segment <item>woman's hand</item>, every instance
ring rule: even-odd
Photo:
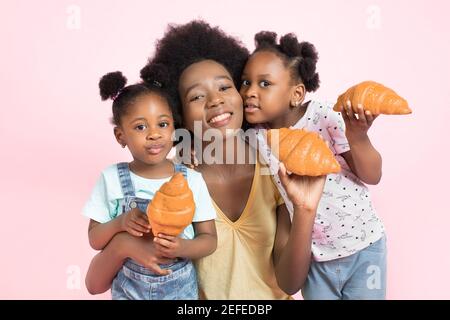
[[[287,193],[288,197],[292,202],[294,207],[295,207],[315,213],[323,191],[326,176],[313,177],[305,176],[301,176],[294,174],[289,174],[281,161],[280,163],[279,174],[280,180]]]
[[[122,250],[124,255],[134,260],[148,269],[160,275],[167,275],[172,272],[169,270],[161,269],[158,264],[165,264],[172,263],[174,259],[170,259],[166,257],[163,257],[161,253],[159,253],[155,246],[152,235],[145,235],[141,237],[134,237],[129,234],[122,232],[115,237],[120,237],[120,241],[122,245]]]

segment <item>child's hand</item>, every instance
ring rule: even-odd
[[[150,224],[149,224],[147,216],[141,211],[137,208],[133,208],[133,209],[119,216],[121,220],[120,223],[122,231],[126,231],[132,235],[140,237],[145,233],[149,233],[151,228]]]
[[[155,246],[157,253],[164,257],[173,259],[179,257],[181,257],[183,252],[184,252],[184,248],[186,244],[186,240],[179,237],[172,236],[163,234],[158,234],[158,236],[154,238]]]
[[[341,112],[346,126],[346,135],[349,140],[363,137],[367,136],[367,133],[373,122],[379,115],[372,115],[370,111],[364,111],[363,107],[360,103],[357,107],[357,113],[354,112],[350,101],[347,101],[347,104]]]
[[[315,213],[317,209],[319,201],[322,195],[326,176],[313,177],[305,176],[301,176],[294,174],[288,174],[284,164],[280,162],[279,176],[281,182],[294,206]]]

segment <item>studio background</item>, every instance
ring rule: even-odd
[[[119,70],[132,82],[137,81],[140,70],[154,50],[155,40],[162,37],[169,23],[184,23],[196,18],[202,18],[239,38],[253,51],[253,35],[260,30],[276,31],[280,35],[293,31],[302,40],[313,42],[319,53],[318,69],[321,79],[321,88],[309,98],[334,101],[343,90],[358,82],[371,79],[391,87],[408,100],[413,113],[406,116],[379,116],[369,132],[372,141],[383,157],[383,178],[377,186],[370,186],[375,206],[387,229],[388,247],[388,299],[450,299],[450,252],[449,247],[450,211],[448,207],[450,174],[448,168],[449,158],[450,70],[449,1],[328,0],[312,1],[291,0],[262,1],[99,1],[7,1],[1,0],[0,37],[2,45],[0,57],[0,110],[1,230],[0,235],[1,257],[0,299],[110,299],[110,293],[91,297],[83,284],[89,261],[95,253],[88,244],[87,231],[88,221],[80,213],[101,170],[112,163],[130,160],[130,154],[116,143],[111,122],[111,102],[101,102],[97,82],[104,73]]]

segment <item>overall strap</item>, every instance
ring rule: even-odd
[[[135,192],[133,184],[131,179],[129,167],[128,163],[124,162],[117,164],[118,173],[122,191],[125,197],[128,196],[135,196]]]
[[[183,175],[186,180],[187,178],[187,168],[185,165],[181,164],[178,164],[176,163],[174,164],[175,168],[175,172],[181,172]]]

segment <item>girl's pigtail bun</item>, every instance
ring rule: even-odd
[[[162,64],[158,63],[148,63],[140,72],[140,76],[144,83],[148,86],[152,86],[161,88],[165,88],[165,87],[169,81],[168,75],[169,73],[166,66]]]
[[[300,61],[299,68],[299,72],[304,84],[307,91],[315,91],[319,88],[320,84],[319,75],[316,71],[316,66],[318,59],[318,54],[313,44],[305,42],[300,43],[300,48],[302,60]]]
[[[319,88],[320,82],[318,73],[316,71],[316,66],[318,59],[318,54],[313,44],[307,42],[303,42],[299,43],[295,34],[290,33],[283,36],[280,40],[280,47],[281,51],[289,57],[299,57],[298,70],[299,75],[305,87],[308,92],[315,91]]]
[[[255,45],[256,49],[267,46],[272,47],[276,47],[277,35],[275,32],[265,31],[261,31],[254,35]]]
[[[121,90],[126,86],[127,80],[120,71],[115,71],[117,72],[112,72],[105,75],[101,78],[99,82],[100,94],[102,100],[112,99],[114,100],[118,95]]]

